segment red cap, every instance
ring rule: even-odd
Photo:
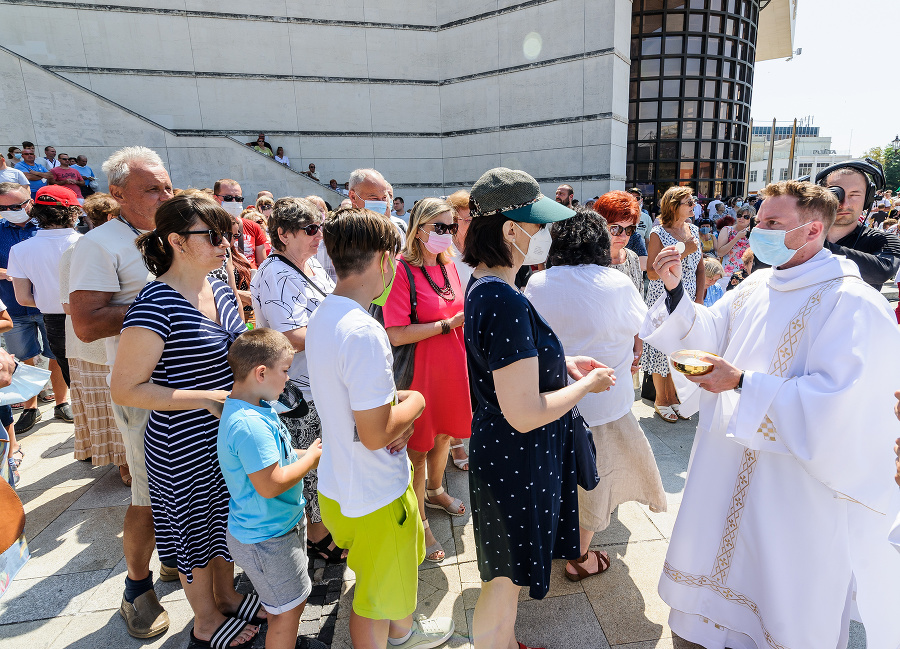
[[[66,207],[77,206],[81,206],[77,196],[71,189],[58,185],[52,185],[43,187],[37,191],[34,202],[40,205],[47,205],[56,206],[61,205]]]

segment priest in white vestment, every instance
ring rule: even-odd
[[[660,595],[671,607],[669,623],[675,634],[710,649],[833,649],[846,647],[851,614],[865,624],[868,649],[896,649],[900,644],[900,555],[887,540],[900,507],[892,449],[900,428],[893,412],[893,393],[900,385],[900,337],[895,316],[883,297],[862,280],[854,263],[823,249],[826,230],[834,222],[838,201],[826,188],[788,180],[768,187],[749,244],[758,258],[774,267],[756,272],[709,309],[682,295],[679,252],[674,246],[663,249],[654,264],[668,291],[650,308],[640,338],[668,354],[684,348],[708,351],[714,369],[678,390],[683,402],[701,411],[685,489],[659,586]]]

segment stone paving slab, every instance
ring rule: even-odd
[[[52,418],[52,404],[42,408],[45,419],[20,439],[26,452],[19,492],[26,509],[26,530],[33,557],[13,583],[10,592],[0,600],[0,649],[46,649],[115,647],[119,649],[184,649],[192,623],[192,613],[178,582],[156,582],[155,587],[171,618],[169,632],[149,641],[130,638],[118,613],[126,573],[121,543],[122,519],[130,497],[113,466],[99,467],[73,460],[72,426]],[[666,624],[668,609],[655,591],[682,494],[697,420],[667,424],[653,414],[652,406],[638,400],[633,408],[655,453],[666,493],[668,512],[652,513],[647,506],[629,502],[614,512],[609,527],[595,536],[592,546],[609,552],[612,567],[603,576],[575,583],[564,578],[565,561],[554,561],[548,595],[541,601],[533,600],[521,591],[516,630],[525,643],[555,649],[690,649],[689,644],[673,637]],[[470,510],[459,518],[429,508],[428,515],[433,531],[448,555],[441,564],[425,563],[419,568],[419,614],[449,616],[455,620],[456,633],[446,646],[456,649],[471,649],[472,618],[480,587]],[[311,562],[310,571],[314,587],[301,621],[301,634],[315,637],[336,649],[351,649],[347,623],[352,605],[355,575],[347,566],[330,566],[320,559]],[[444,488],[470,508],[468,474],[448,464]],[[865,649],[865,629],[853,622],[850,649]],[[239,591],[248,592],[253,586],[238,568],[235,580]],[[265,640],[265,627],[252,646],[261,649]],[[158,575],[159,562],[155,553],[150,568]]]

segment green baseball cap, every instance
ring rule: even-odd
[[[543,195],[537,182],[533,177],[524,171],[498,167],[485,172],[472,187],[470,194],[470,201],[477,211],[473,216],[501,213],[507,218],[514,221],[541,224],[556,222],[570,218],[575,215],[574,211]]]

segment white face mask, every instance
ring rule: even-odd
[[[516,223],[515,224],[530,240],[528,251],[524,252],[513,242],[517,250],[524,255],[523,265],[537,265],[545,262],[549,254],[549,249],[552,242],[552,238],[548,227],[543,227],[534,235],[530,235]]]
[[[11,223],[18,224],[22,224],[30,220],[30,216],[28,214],[24,209],[13,211],[7,211],[3,213],[5,219]]]
[[[365,203],[365,209],[369,210],[381,215],[385,214],[387,209],[387,205],[388,205],[386,201],[368,201],[368,199]]]
[[[224,210],[230,215],[236,217],[240,217],[243,211],[243,207],[241,203],[235,201],[231,202],[225,202],[223,201],[221,205]]]

